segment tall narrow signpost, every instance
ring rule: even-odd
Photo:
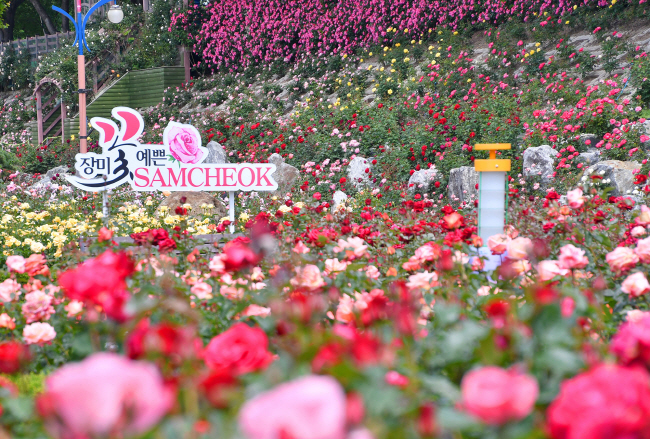
[[[97,9],[114,0],[101,0],[91,7],[85,15],[81,12],[81,0],[76,0],[77,19],[76,20],[64,10],[56,6],[52,6],[53,9],[68,18],[71,23],[75,26],[75,38],[73,45],[78,45],[78,79],[79,87],[78,91],[79,95],[79,127],[80,151],[82,154],[87,152],[87,131],[86,108],[86,93],[91,90],[85,88],[85,57],[83,51],[84,45],[90,53],[85,36],[85,29],[89,18]],[[108,15],[109,20],[114,23],[119,23],[123,17],[123,12],[117,5],[113,5],[110,9]]]
[[[511,150],[511,144],[475,144],[474,150],[489,150],[489,159],[475,159],[475,169],[479,174],[479,191],[478,224],[479,234],[485,246],[479,249],[479,254],[488,258],[485,269],[495,269],[500,261],[499,257],[494,258],[486,246],[488,239],[492,236],[504,233],[505,217],[506,175],[511,169],[511,161],[507,159],[496,159],[496,150]]]

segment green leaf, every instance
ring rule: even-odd
[[[16,418],[21,421],[25,421],[32,417],[33,412],[34,408],[34,402],[31,398],[27,397],[18,397],[3,401],[4,408]]]
[[[457,386],[447,378],[442,376],[428,376],[420,376],[423,386],[438,396],[449,400],[454,403],[459,400],[461,395]]]

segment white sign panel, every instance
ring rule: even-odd
[[[202,162],[208,157],[208,150],[201,145],[201,137],[197,129],[190,125],[171,121],[163,132],[163,145],[147,144],[140,144],[137,139],[141,136],[144,129],[144,122],[141,115],[135,110],[125,107],[117,107],[112,110],[112,116],[120,122],[120,128],[111,120],[103,118],[91,118],[91,124],[100,134],[99,144],[102,149],[102,154],[91,153],[77,154],[75,167],[81,177],[75,176],[66,176],[67,180],[78,188],[89,191],[100,191],[106,189],[112,189],[128,182],[135,191],[152,191],[156,190],[169,191],[273,191],[277,189],[277,183],[272,176],[276,168],[273,164],[248,163],[230,164],[206,164]],[[105,182],[103,175],[108,176]]]

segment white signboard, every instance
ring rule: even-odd
[[[170,121],[164,131],[162,144],[140,144],[138,140],[144,131],[144,120],[138,112],[128,107],[117,107],[112,110],[112,116],[120,122],[120,127],[110,119],[96,117],[91,119],[91,124],[100,133],[99,146],[103,149],[101,154],[90,152],[76,155],[75,167],[80,176],[66,176],[67,180],[76,187],[83,190],[96,192],[115,188],[128,182],[135,191],[228,191],[230,196],[229,210],[231,223],[234,223],[234,191],[277,191],[277,183],[272,176],[276,169],[275,164],[267,163],[210,164],[202,162],[208,157],[208,149],[202,146],[200,133],[194,126]]]
[[[207,148],[201,146],[201,137],[197,129],[190,125],[170,121],[163,133],[163,145],[140,144],[137,139],[141,136],[144,129],[144,122],[141,115],[135,110],[125,107],[117,107],[112,110],[113,117],[120,121],[120,128],[111,120],[97,117],[91,119],[91,124],[100,133],[99,145],[102,149],[102,154],[91,152],[76,155],[75,167],[80,176],[66,176],[67,180],[78,188],[89,191],[98,191],[115,188],[125,183],[129,183],[134,191],[152,191],[156,190],[169,191],[273,191],[277,189],[277,183],[272,176],[276,168],[272,163],[207,164],[203,163],[208,154]]]

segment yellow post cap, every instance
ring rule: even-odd
[[[477,159],[474,161],[475,165],[475,170],[479,172],[507,172],[511,170],[511,163],[509,159],[496,159],[496,150],[511,150],[511,144],[507,143],[494,143],[492,144],[477,144],[474,146],[474,150],[485,150],[489,151],[489,159]]]

